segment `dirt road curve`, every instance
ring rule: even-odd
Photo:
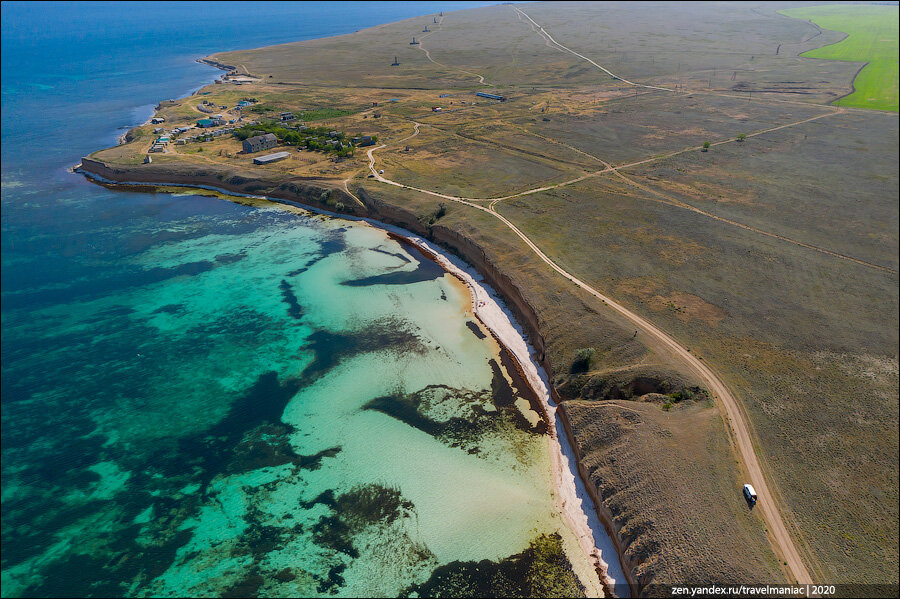
[[[502,215],[488,210],[508,226],[546,263],[557,272],[600,300],[632,322],[642,332],[667,351],[680,357],[703,381],[724,406],[733,431],[735,440],[747,470],[750,483],[755,487],[760,498],[757,506],[769,526],[769,531],[796,581],[801,584],[813,584],[810,575],[799,555],[776,507],[754,450],[751,436],[736,399],[719,377],[698,358],[653,324],[627,309],[561,268],[541,251],[528,237]]]
[[[528,245],[539,258],[561,275],[606,304],[634,324],[655,347],[678,357],[700,378],[725,409],[737,447],[746,468],[749,481],[756,489],[759,497],[757,505],[768,525],[770,537],[797,583],[812,584],[812,580],[786,528],[770,491],[754,449],[751,434],[736,398],[720,378],[698,358],[663,331],[648,321],[598,291],[562,268],[541,251],[539,247],[510,221],[493,209],[493,205],[487,207],[467,199],[409,186],[386,178],[376,170],[374,152],[386,146],[383,144],[367,151],[370,172],[377,181],[397,187],[417,191],[463,204],[490,214],[500,220]],[[396,143],[405,141],[418,135],[420,123],[414,122],[414,133]]]

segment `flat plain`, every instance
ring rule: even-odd
[[[401,21],[345,36],[216,55],[210,58],[260,79],[249,86],[216,85],[159,109],[171,125],[192,123],[204,98],[226,107],[249,95],[268,109],[252,116],[263,120],[286,110],[318,116],[339,108],[342,116],[314,121],[350,134],[377,134],[379,145],[341,160],[284,145],[292,157],[276,165],[257,167],[232,136],[184,145],[153,157],[153,167],[238,174],[262,194],[302,182],[344,192],[339,209],[362,213],[374,203],[463,254],[479,268],[502,273],[503,291],[528,303],[519,316],[531,321],[557,393],[566,406],[584,466],[622,541],[637,584],[723,581],[772,582],[792,579],[759,510],[749,510],[739,492],[746,473],[721,407],[677,357],[635,330],[633,324],[547,266],[498,216],[506,218],[560,267],[667,332],[717,373],[737,397],[751,430],[755,451],[787,528],[815,582],[897,584],[898,550],[898,139],[897,113],[829,104],[849,94],[860,63],[807,57],[817,47],[839,48],[843,33],[779,13],[797,4],[787,3],[540,3],[497,6]],[[151,137],[150,126],[134,129],[131,142],[91,156],[139,172]],[[506,96],[503,102],[475,96],[477,90]],[[396,186],[374,179],[378,169]]]

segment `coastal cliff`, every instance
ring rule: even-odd
[[[503,249],[491,244],[465,224],[446,218],[430,224],[413,204],[406,205],[385,192],[359,187],[355,189],[358,201],[333,180],[271,177],[257,172],[191,165],[164,164],[120,165],[84,157],[80,170],[107,183],[206,187],[243,195],[256,195],[334,212],[339,202],[344,213],[406,228],[448,249],[474,267],[502,297],[525,332],[541,365],[551,377],[551,392],[559,407],[564,431],[576,455],[579,474],[597,508],[597,514],[614,543],[631,595],[653,594],[655,586],[687,580],[699,583],[725,579],[766,582],[779,579],[778,568],[746,552],[746,562],[734,566],[720,561],[710,568],[711,559],[697,559],[666,540],[695,513],[700,513],[710,494],[696,494],[670,510],[669,503],[679,500],[666,490],[663,475],[643,467],[654,459],[639,451],[620,456],[619,468],[609,466],[608,458],[622,447],[646,434],[640,423],[649,423],[654,433],[645,439],[649,451],[684,460],[692,459],[688,453],[657,445],[665,436],[667,423],[660,421],[661,410],[649,400],[586,401],[574,394],[569,360],[571,343],[581,344],[599,333],[608,347],[600,349],[612,366],[645,361],[648,352],[618,323],[610,321],[591,309],[583,313],[583,323],[557,322],[555,314],[572,310],[547,305],[547,297],[535,296],[535,289],[554,290],[553,301],[583,306],[585,300],[574,293],[558,293],[558,283],[543,279],[529,281],[527,290],[516,266],[503,259]],[[717,411],[687,402],[677,407],[681,419],[705,426],[722,425]],[[641,421],[625,431],[611,413],[637,409],[642,412]],[[689,530],[674,533],[682,538],[692,536],[696,531]],[[630,479],[621,478],[621,466],[632,472]],[[710,542],[708,552],[715,553],[716,542]],[[703,528],[703,537],[717,532]],[[740,544],[740,533],[730,543]]]

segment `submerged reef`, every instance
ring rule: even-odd
[[[463,562],[457,561],[437,567],[425,583],[413,585],[404,590],[402,597],[585,597],[585,589],[576,576],[564,551],[562,540],[557,533],[536,537],[523,552],[495,561],[487,560]]]

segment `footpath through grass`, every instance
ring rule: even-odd
[[[858,73],[853,83],[855,92],[835,102],[836,105],[898,111],[898,6],[872,5],[834,5],[814,7],[788,9],[779,11],[786,16],[810,20],[822,28],[848,33],[848,37],[840,42],[806,52],[802,56],[810,58],[867,62],[866,66]]]

